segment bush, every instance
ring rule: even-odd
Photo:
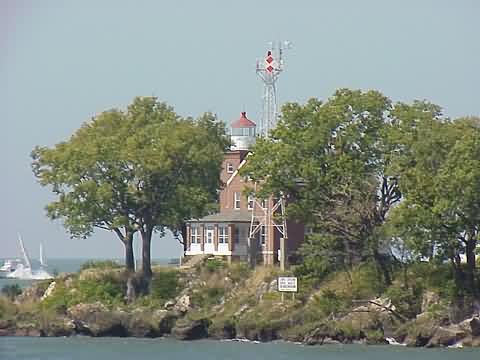
[[[316,295],[314,298],[314,305],[323,316],[327,317],[331,317],[335,316],[341,312],[345,311],[348,306],[348,302],[345,296],[335,292],[331,290],[323,290],[320,296]]]
[[[229,276],[234,283],[239,283],[243,281],[249,277],[251,270],[248,264],[243,262],[233,263],[229,268]]]
[[[22,291],[21,287],[17,284],[12,284],[10,285],[5,285],[1,290],[2,295],[3,295],[12,301],[19,295],[23,292]]]
[[[178,275],[176,271],[163,271],[159,273],[155,273],[152,279],[151,286],[151,297],[159,301],[163,304],[168,300],[172,299],[176,297],[178,293],[179,287]]]
[[[396,307],[396,311],[408,318],[413,318],[421,312],[422,298],[422,291],[420,287],[415,287],[412,289],[407,289],[401,288],[397,286],[392,286],[386,291],[385,296],[389,298]]]
[[[216,272],[225,267],[225,265],[226,265],[224,261],[216,258],[210,258],[212,259],[207,259],[205,263],[205,268],[209,273],[213,273]]]
[[[0,297],[0,319],[6,319],[14,317],[16,313],[16,307],[12,302],[5,298]]]
[[[352,297],[359,299],[369,299],[373,297],[379,296],[384,290],[382,278],[378,272],[375,264],[370,263],[366,263],[361,265],[352,272]]]
[[[218,287],[210,287],[197,292],[193,293],[191,297],[192,302],[195,306],[202,307],[206,307],[218,304],[223,296],[224,296],[225,292],[224,288]]]
[[[93,279],[75,280],[70,288],[66,288],[63,284],[59,283],[51,295],[43,302],[45,309],[49,310],[51,309],[60,313],[64,312],[71,306],[81,303],[93,303],[98,301],[107,306],[113,307],[123,304],[124,300],[124,295],[126,290],[124,281],[121,279],[112,275],[105,275],[98,279]]]
[[[90,260],[88,261],[87,261],[81,265],[80,270],[81,271],[89,269],[113,269],[120,268],[123,266],[114,260]]]

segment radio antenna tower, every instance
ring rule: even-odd
[[[284,51],[291,48],[292,46],[291,42],[286,41],[276,43],[272,42],[270,44],[270,50],[268,50],[265,59],[261,62],[257,61],[256,72],[264,84],[263,105],[262,114],[259,126],[258,133],[261,136],[267,138],[271,130],[276,126],[278,119],[278,109],[276,89],[276,83],[284,68],[283,55]]]
[[[258,247],[262,251],[264,264],[272,266],[275,261],[275,245],[279,236],[280,249],[279,260],[281,269],[284,270],[286,262],[286,253],[287,227],[285,215],[285,201],[282,193],[275,197],[271,196],[267,199],[258,199],[255,194],[257,187],[257,182],[255,184],[252,214],[248,241],[249,249],[249,258],[251,266],[255,266],[256,260],[256,251]],[[257,61],[256,72],[264,84],[263,106],[263,110],[259,126],[258,136],[268,138],[272,129],[277,125],[278,117],[276,86],[276,82],[282,72],[284,67],[283,58],[283,52],[287,49],[291,49],[291,44],[288,40],[282,42],[278,42],[276,46],[272,42],[265,58],[261,63]],[[261,240],[261,245],[258,244],[258,236]]]

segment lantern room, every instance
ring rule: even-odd
[[[240,118],[231,124],[231,132],[232,150],[247,150],[255,143],[256,133],[256,124],[252,121],[247,118],[246,112],[242,112]]]

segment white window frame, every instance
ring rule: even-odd
[[[261,206],[263,209],[267,209],[268,199],[262,199],[261,202]]]
[[[239,192],[234,192],[234,208],[235,210],[239,210],[241,206],[241,193]]]
[[[228,244],[229,240],[228,226],[224,225],[220,225],[218,228],[218,240],[219,244]]]
[[[231,174],[234,173],[234,167],[232,163],[227,163],[226,168],[227,173]]]
[[[254,203],[255,199],[253,195],[248,195],[248,206],[247,204],[248,210],[253,210],[254,206]]]
[[[199,227],[195,226],[193,227],[191,227],[191,235],[190,233],[191,243],[194,244],[199,244],[201,243],[201,239],[199,231]]]

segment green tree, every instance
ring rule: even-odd
[[[224,152],[229,144],[223,126],[212,114],[205,114],[197,121],[190,118],[182,119],[167,105],[152,97],[135,98],[125,113],[115,110],[102,113],[77,131],[69,141],[61,143],[52,148],[38,147],[32,152],[34,172],[42,185],[51,187],[57,199],[47,206],[47,213],[50,218],[63,220],[66,228],[73,237],[88,237],[96,227],[115,232],[125,245],[127,269],[132,270],[134,265],[132,248],[133,234],[138,231],[142,238],[142,276],[149,281],[152,275],[151,266],[151,242],[154,231],[162,234],[167,230],[176,231],[180,223],[190,218],[204,215],[217,198],[218,190],[221,186],[219,175]]]
[[[399,201],[401,196],[395,178],[386,174],[387,159],[384,155],[386,144],[386,126],[391,105],[389,100],[377,91],[362,92],[342,89],[324,103],[312,98],[304,105],[288,104],[282,108],[282,120],[273,132],[270,140],[259,141],[244,171],[251,177],[261,183],[263,195],[285,193],[289,199],[287,209],[287,214],[313,226],[317,235],[306,242],[303,253],[306,264],[312,256],[317,258],[321,249],[323,256],[338,259],[339,263],[349,267],[368,258],[374,259],[381,270],[386,283],[391,282],[388,249],[379,229],[385,221],[386,215],[392,206]],[[311,252],[313,245],[317,251]],[[312,263],[319,261],[313,258]]]
[[[432,260],[449,261],[455,274],[456,296],[461,303],[466,291],[478,300],[478,282],[476,278],[475,257],[475,248],[478,241],[478,227],[479,221],[478,208],[480,200],[478,162],[480,152],[478,118],[466,118],[453,121],[441,117],[440,107],[424,102],[417,102],[412,105],[399,104],[394,114],[393,128],[390,134],[394,137],[395,154],[392,158],[392,168],[400,177],[399,185],[406,199],[392,212],[389,222],[392,234],[402,240],[415,256]],[[463,254],[466,258],[466,269],[460,260]]]

